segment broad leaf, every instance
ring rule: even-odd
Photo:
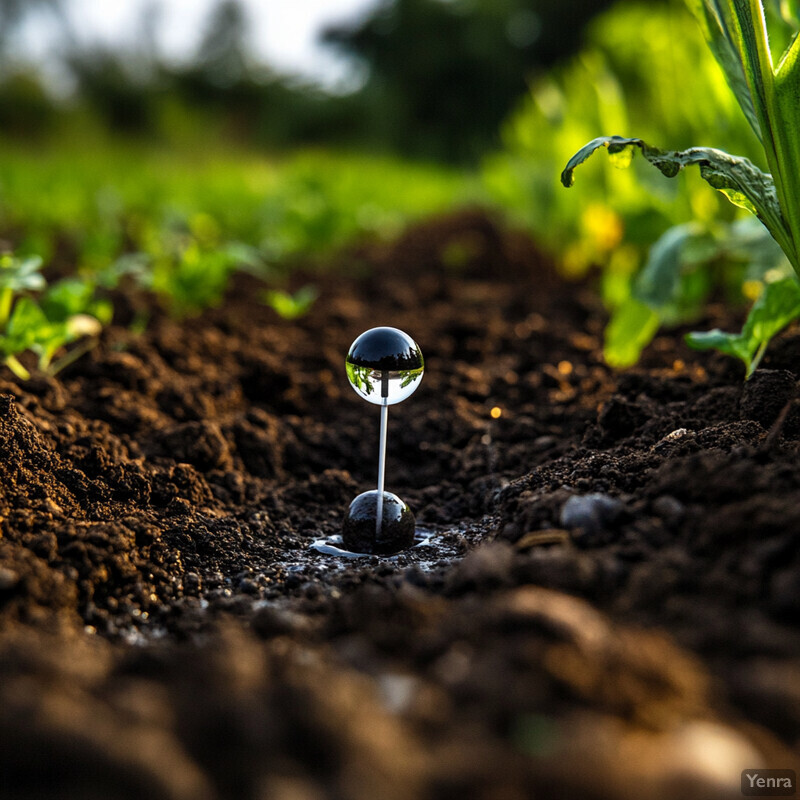
[[[722,68],[728,85],[734,93],[745,116],[759,139],[762,139],[761,125],[752,101],[745,71],[739,51],[735,44],[726,4],[715,0],[687,0],[687,4],[698,20],[709,47]]]
[[[708,282],[698,269],[699,265],[713,257],[719,248],[709,230],[696,222],[672,227],[662,235],[651,248],[645,266],[636,278],[633,291],[637,299],[658,312],[663,323],[679,322],[697,313],[705,298]],[[696,285],[700,277],[701,287]]]
[[[282,290],[268,290],[264,295],[264,301],[284,319],[293,320],[303,316],[308,312],[318,296],[318,290],[312,285],[306,285],[292,295]]]
[[[631,297],[620,305],[614,312],[605,332],[604,358],[611,367],[625,367],[633,365],[638,359],[642,349],[651,341],[659,325],[659,316],[645,304]]]
[[[707,332],[689,333],[685,339],[691,347],[698,350],[716,349],[725,354],[740,358],[746,365],[748,379],[752,374],[760,362],[771,339],[790,323],[800,317],[800,284],[795,277],[790,277],[766,285],[762,293],[750,312],[740,334],[722,332],[719,328]]]
[[[6,355],[15,355],[31,348],[41,336],[49,336],[50,325],[44,313],[36,302],[28,297],[21,297],[15,304],[9,319],[0,345]]]
[[[649,162],[655,166],[667,177],[674,177],[686,166],[697,165],[704,180],[727,196],[731,202],[754,213],[767,228],[791,260],[793,251],[792,236],[782,214],[772,177],[759,169],[746,158],[733,156],[721,150],[701,147],[688,149],[684,151],[664,151],[649,145],[641,139],[612,136],[596,138],[583,147],[570,159],[561,175],[561,182],[566,188],[574,184],[574,170],[601,147],[607,148],[610,155],[616,156],[629,149],[638,148]]]
[[[764,291],[754,305],[750,312],[743,328],[742,335],[750,341],[755,341],[759,343],[766,343],[791,322],[800,316],[800,284],[796,278],[791,277],[765,285]]]
[[[64,321],[72,315],[85,312],[93,300],[95,289],[94,283],[84,279],[75,277],[62,279],[49,287],[40,300],[41,306],[48,319],[52,321]]]
[[[31,291],[37,291],[43,289],[46,284],[44,279],[40,272],[42,265],[42,259],[37,256],[21,259],[8,255],[0,256],[0,290],[10,290],[14,292]]]
[[[707,331],[690,333],[686,335],[686,341],[694,350],[704,350],[715,349],[722,353],[742,360],[748,367],[755,353],[754,349],[751,353],[747,341],[739,334],[725,332],[718,328]]]

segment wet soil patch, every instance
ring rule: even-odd
[[[415,226],[393,244],[362,246],[333,257],[329,271],[293,278],[316,283],[321,295],[306,318],[287,323],[260,302],[258,285],[241,277],[223,307],[180,325],[155,311],[146,334],[131,334],[124,310],[96,348],[57,377],[19,383],[4,369],[0,377],[0,795],[18,798],[423,798],[688,798],[736,796],[743,767],[792,768],[800,734],[800,465],[800,332],[784,333],[749,384],[729,359],[687,351],[678,334],[658,337],[638,369],[613,374],[600,353],[604,315],[589,284],[564,284],[531,240],[474,211]],[[358,334],[378,324],[404,329],[422,346],[427,372],[416,394],[390,411],[387,487],[410,505],[427,541],[396,556],[351,558],[312,548],[314,542],[335,542],[350,501],[375,483],[378,409],[357,397],[346,382],[343,357]]]

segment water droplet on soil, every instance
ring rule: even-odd
[[[419,346],[404,332],[392,327],[377,327],[364,332],[353,343],[346,358],[346,370],[349,382],[358,394],[369,402],[379,405],[392,405],[403,401],[417,389],[424,372],[424,360]]]
[[[382,524],[378,533],[376,524],[378,500],[378,490],[372,490],[358,495],[351,503],[343,524],[342,538],[344,546],[350,551],[368,554],[393,554],[414,545],[415,518],[408,506],[397,496],[389,492],[383,492]]]

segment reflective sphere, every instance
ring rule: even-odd
[[[413,514],[405,503],[397,496],[388,492],[383,492],[383,503],[382,524],[380,536],[376,536],[376,527],[378,490],[371,490],[357,496],[351,503],[343,524],[342,538],[344,546],[352,552],[371,554],[393,554],[413,545],[415,533],[415,519]]]
[[[355,391],[364,399],[378,405],[391,405],[403,401],[417,389],[424,372],[424,360],[419,346],[404,332],[392,327],[377,327],[362,333],[353,343],[346,358],[346,369],[349,382]]]

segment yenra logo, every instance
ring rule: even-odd
[[[744,796],[757,797],[774,797],[778,796],[789,797],[795,796],[797,786],[796,775],[793,770],[761,769],[747,769],[741,772],[741,791]]]

